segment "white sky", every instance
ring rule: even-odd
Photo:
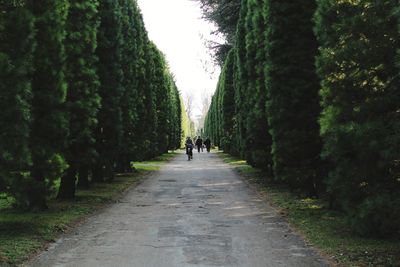
[[[205,39],[216,39],[209,34],[214,29],[212,25],[201,18],[202,14],[197,2],[190,0],[137,0],[142,12],[149,37],[166,56],[168,62],[171,70],[175,77],[177,85],[183,97],[188,94],[192,93],[195,97],[196,103],[200,103],[201,96],[205,91],[208,95],[212,95],[215,90],[219,73],[219,69],[213,71],[214,67],[210,56],[205,44]],[[200,111],[196,110],[193,115],[198,115]]]

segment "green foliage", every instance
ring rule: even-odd
[[[171,75],[170,80],[170,99],[171,117],[170,130],[169,130],[171,134],[171,139],[169,143],[169,150],[173,150],[177,149],[181,147],[181,143],[182,121],[182,115],[181,117],[182,112],[179,92],[175,82],[172,75]]]
[[[142,125],[145,125],[145,129],[143,129],[143,133],[141,147],[141,151],[143,151],[141,160],[152,158],[158,154],[158,152],[156,149],[158,144],[157,135],[157,120],[156,97],[155,85],[152,84],[155,77],[154,71],[158,67],[155,62],[153,53],[155,52],[151,47],[151,42],[147,39],[144,55],[146,64],[145,67],[145,74],[144,85],[142,93],[142,97],[144,105],[142,121]]]
[[[398,20],[392,13],[399,5],[392,1],[344,1],[340,2],[320,0],[316,18],[317,25],[316,31],[321,47],[317,62],[319,74],[322,80],[322,87],[321,91],[323,111],[320,121],[322,138],[324,142],[323,155],[331,164],[329,175],[326,181],[329,191],[336,200],[336,204],[347,211],[355,230],[364,234],[378,233],[383,234],[400,227],[398,220],[399,208],[398,204],[400,188],[399,174],[400,142],[399,105],[400,101],[399,86],[399,70],[395,62],[399,46],[399,37]],[[389,226],[391,220],[395,224]]]
[[[385,235],[398,231],[398,205],[400,188],[399,151],[400,144],[399,103],[400,66],[399,61],[399,7],[393,2],[361,0],[357,1],[309,0],[296,1],[242,0],[236,32],[235,45],[226,58],[205,122],[205,131],[222,150],[246,159],[248,163],[272,172],[275,180],[283,183],[299,194],[328,196],[332,206],[346,210],[349,223],[355,231],[361,234]]]
[[[234,72],[235,98],[235,112],[236,116],[235,135],[235,144],[237,152],[240,157],[245,158],[245,143],[246,131],[245,124],[247,112],[246,105],[246,92],[248,77],[247,79],[246,62],[246,46],[245,33],[246,35],[245,21],[248,11],[247,0],[242,0],[239,19],[237,27],[235,49],[235,68]]]
[[[66,65],[66,77],[68,82],[67,105],[69,124],[69,133],[67,147],[65,153],[69,168],[62,178],[58,198],[73,198],[75,195],[75,183],[76,175],[80,175],[81,183],[88,183],[87,171],[94,161],[95,156],[94,141],[94,132],[97,122],[97,113],[100,106],[100,99],[98,94],[99,82],[96,72],[97,57],[95,51],[97,44],[97,31],[99,24],[97,13],[98,4],[98,0],[70,0],[70,6],[66,30],[67,30],[66,47],[67,58]]]
[[[142,33],[145,29],[141,28],[142,23],[137,4],[133,1],[121,0],[119,1],[122,8],[122,32],[124,40],[122,48],[123,56],[121,60],[121,65],[124,75],[122,82],[124,89],[124,94],[121,101],[123,136],[118,153],[117,172],[123,172],[130,171],[130,161],[135,158],[134,153],[136,149],[136,145],[137,131],[139,130],[138,123],[139,118],[138,111],[141,107],[140,105],[139,90],[140,85],[138,80],[141,78],[140,65],[143,60],[143,51],[144,43]]]
[[[96,0],[24,1],[11,1],[1,0],[0,5],[0,103],[4,108],[0,120],[3,129],[0,138],[0,192],[6,192],[16,205],[36,209],[46,208],[46,199],[53,196],[59,184],[59,198],[74,198],[77,178],[79,187],[87,189],[90,182],[112,181],[115,172],[130,172],[132,160],[150,158],[180,146],[181,140],[183,107],[173,76],[169,70],[164,56],[149,40],[137,2],[129,0]],[[189,119],[187,124],[190,134],[195,130]]]
[[[150,149],[155,154],[150,156],[156,156],[165,153],[170,149],[177,149],[180,145],[180,137],[181,127],[180,122],[181,120],[179,110],[183,110],[180,107],[179,93],[176,86],[164,56],[153,43],[150,43],[149,49],[150,61],[154,64],[149,70],[149,82],[152,94],[151,96],[155,120],[149,119],[150,126],[155,127],[152,132],[154,133]]]
[[[123,132],[121,103],[121,98],[124,93],[123,80],[124,76],[122,65],[123,53],[122,55],[124,42],[122,32],[122,12],[121,7],[118,1],[110,0],[102,0],[99,7],[100,24],[97,41],[98,43],[96,52],[99,59],[98,64],[98,74],[101,85],[99,89],[99,94],[101,98],[101,107],[98,116],[98,125],[96,131],[96,148],[99,155],[93,171],[94,175],[94,180],[99,181],[108,180],[112,180],[114,176],[114,166],[117,160]]]
[[[380,236],[390,237],[399,230],[400,220],[400,198],[396,195],[376,194],[367,198],[360,204],[356,210],[349,211],[348,218],[350,225],[354,231],[361,235]]]
[[[217,26],[218,30],[213,34],[221,34],[225,37],[226,41],[223,43],[219,43],[211,42],[209,45],[211,49],[212,55],[214,56],[215,62],[222,66],[223,66],[227,56],[229,52],[234,46],[235,42],[235,38],[236,28],[239,18],[241,4],[241,0],[222,0],[218,1],[212,0],[195,0],[199,2],[205,19],[213,23]]]
[[[267,114],[265,109],[266,93],[264,70],[266,60],[264,41],[265,21],[263,15],[263,1],[248,0],[250,1],[242,1],[242,7],[237,32],[236,46],[228,53],[210,108],[210,113],[206,120],[206,135],[210,135],[215,143],[227,152],[242,156],[251,164],[268,170],[272,169],[271,148],[271,138],[268,132]]]
[[[152,57],[154,63],[154,67],[152,70],[151,84],[154,95],[154,100],[156,119],[156,127],[155,131],[157,134],[155,140],[152,140],[152,145],[158,149],[157,153],[164,153],[168,151],[169,142],[170,138],[170,133],[168,128],[170,123],[168,111],[171,103],[169,98],[170,96],[169,92],[172,85],[170,81],[169,73],[165,62],[164,57],[161,53],[153,43],[151,43],[150,46]]]
[[[268,132],[269,128],[267,115],[265,105],[267,92],[266,88],[264,70],[266,59],[266,50],[264,36],[267,26],[263,14],[263,7],[264,1],[258,0],[249,0],[247,4],[248,13],[245,19],[245,44],[246,52],[245,70],[247,73],[247,81],[245,91],[246,97],[245,102],[247,113],[245,119],[246,136],[244,141],[246,148],[245,156],[247,161],[253,166],[260,167],[272,172],[271,143],[271,137]]]
[[[32,156],[32,162],[31,175],[33,179],[32,184],[28,186],[26,194],[30,206],[40,208],[46,207],[45,199],[52,187],[52,183],[54,179],[60,177],[67,166],[64,159],[62,152],[66,144],[66,137],[68,133],[68,122],[65,110],[65,103],[67,91],[67,84],[65,78],[65,53],[64,42],[66,35],[65,27],[69,6],[68,1],[64,0],[57,1],[49,0],[44,0],[39,2],[31,3],[30,9],[31,9],[36,18],[35,25],[37,48],[34,55],[34,73],[32,77],[32,120],[30,136],[30,149]]]
[[[221,125],[223,135],[221,138],[221,147],[225,152],[231,153],[234,149],[233,138],[235,110],[235,94],[234,96],[235,90],[233,82],[234,62],[234,50],[231,50],[228,54],[225,63],[221,76],[221,84],[218,85],[222,88],[220,104],[221,112]]]
[[[26,3],[22,1],[18,4],[8,0],[0,1],[0,105],[2,108],[0,115],[1,134],[0,135],[0,192],[5,191],[15,196],[21,204],[26,202],[26,195],[22,192],[26,189],[25,184],[31,180],[28,174],[31,162],[29,147],[29,139],[31,116],[31,102],[32,98],[31,81],[31,76],[33,72],[32,58],[35,46],[34,31],[34,17],[30,10],[26,7]]]
[[[315,1],[304,0],[300,1],[265,1],[265,14],[268,27],[266,31],[267,53],[266,65],[267,107],[269,128],[273,141],[272,145],[273,165],[276,178],[290,184],[293,189],[300,188],[311,194],[316,194],[318,184],[320,184],[319,157],[321,148],[319,133],[318,117],[320,112],[319,97],[319,82],[316,75],[314,63],[317,50],[317,43],[312,30],[312,17],[316,7]]]

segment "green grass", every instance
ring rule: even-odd
[[[284,186],[273,183],[263,172],[248,165],[244,161],[220,152],[221,156],[225,162],[235,166],[236,170],[244,177],[249,184],[253,186],[272,204],[279,209],[280,213],[286,217],[291,226],[299,232],[309,243],[318,248],[332,260],[342,266],[388,266],[400,266],[400,241],[397,237],[390,240],[386,239],[379,239],[360,237],[351,232],[346,225],[345,217],[342,213],[328,209],[328,204],[322,200],[318,199],[302,198],[290,193],[288,189]]]
[[[150,161],[138,162],[133,162],[132,165],[136,170],[143,171],[158,171],[161,167],[163,162],[172,159],[178,153],[171,151],[167,154],[164,154]]]
[[[107,204],[112,203],[125,191],[131,186],[136,184],[146,177],[150,173],[159,169],[162,164],[176,155],[173,153],[168,153],[153,160],[135,164],[136,172],[128,175],[117,175],[112,183],[93,184],[89,190],[78,191],[75,201],[59,201],[51,198],[48,203],[49,209],[42,212],[29,212],[12,209],[13,200],[4,194],[0,194],[0,266],[9,265],[16,265],[21,263],[37,252],[42,250],[48,243],[53,241],[66,231],[81,221],[86,217],[103,207]]]

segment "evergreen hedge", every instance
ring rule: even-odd
[[[0,115],[2,130],[0,137],[0,192],[14,197],[18,206],[34,209],[46,209],[46,199],[53,196],[58,188],[58,198],[75,198],[76,187],[86,188],[93,182],[112,181],[115,173],[131,171],[132,161],[148,159],[179,147],[184,136],[194,134],[193,125],[186,113],[179,92],[164,56],[148,38],[141,13],[136,0],[87,0],[33,1],[27,0],[11,1],[1,0],[0,6],[0,103],[4,110]],[[60,188],[54,186],[60,181]]]
[[[399,231],[400,223],[400,187],[399,172],[400,135],[399,112],[400,108],[399,33],[400,13],[397,1],[381,1],[363,0],[357,1],[311,0],[242,0],[234,47],[225,60],[221,75],[206,118],[204,131],[225,151],[246,159],[252,165],[263,168],[278,182],[288,185],[292,191],[304,196],[326,197],[331,207],[344,211],[352,229],[360,234],[388,235]]]

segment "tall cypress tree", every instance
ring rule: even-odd
[[[106,180],[112,180],[114,176],[114,170],[120,147],[123,130],[122,121],[122,115],[120,103],[124,92],[123,83],[123,70],[121,66],[122,55],[123,37],[122,33],[121,8],[118,1],[110,0],[102,0],[99,7],[100,23],[97,41],[98,43],[96,52],[99,59],[98,66],[98,74],[101,85],[99,89],[99,94],[101,98],[101,107],[98,116],[98,125],[95,132],[96,142],[96,148],[99,155],[93,170],[93,181],[100,182]]]
[[[235,145],[238,151],[238,155],[244,158],[245,156],[245,143],[246,129],[245,124],[247,112],[246,105],[247,96],[245,90],[247,86],[247,81],[248,81],[246,69],[246,33],[245,20],[247,15],[248,9],[247,0],[242,0],[241,3],[240,15],[237,27],[235,53],[236,51],[234,79],[235,89],[235,97],[236,131],[235,138],[236,140]]]
[[[128,0],[119,0],[122,10],[122,33],[124,40],[122,48],[123,57],[121,66],[124,73],[123,80],[124,94],[121,100],[122,121],[123,129],[123,136],[120,147],[117,166],[119,172],[127,172],[131,171],[131,162],[134,158],[135,148],[135,133],[137,129],[138,119],[137,109],[138,107],[138,85],[137,80],[138,76],[136,72],[137,65],[140,58],[140,37],[135,28],[138,10],[136,2]]]
[[[271,144],[272,141],[269,133],[265,103],[266,99],[266,86],[265,81],[264,68],[266,61],[265,44],[264,35],[266,28],[265,18],[263,14],[264,0],[248,0],[247,7],[248,12],[245,20],[246,34],[246,61],[245,67],[247,74],[247,82],[245,85],[246,97],[247,115],[245,123],[246,127],[246,137],[245,141],[246,147],[246,159],[251,165],[272,171]]]
[[[166,79],[168,99],[168,106],[166,111],[166,115],[168,116],[167,132],[168,132],[168,143],[166,149],[169,150],[174,150],[179,147],[180,139],[180,131],[179,129],[180,125],[178,111],[179,106],[177,105],[178,97],[178,92],[171,73],[167,65],[166,66]]]
[[[155,139],[154,134],[155,124],[155,115],[153,107],[153,95],[149,81],[153,64],[149,55],[149,41],[141,13],[139,11],[134,13],[134,25],[137,43],[137,60],[135,66],[136,79],[138,97],[136,102],[138,119],[137,126],[134,131],[134,136],[135,144],[134,142],[135,151],[136,151],[141,153],[135,153],[134,158],[136,160],[143,160],[152,156],[147,152],[150,150],[151,138]]]
[[[168,119],[169,123],[167,125],[167,130],[169,138],[168,139],[167,150],[174,150],[180,147],[180,105],[178,105],[179,97],[179,93],[178,91],[172,75],[167,65],[166,66],[166,80],[168,91],[168,105],[166,113],[168,115]]]
[[[323,155],[332,164],[327,181],[328,191],[336,197],[336,203],[346,211],[354,230],[362,234],[391,234],[399,230],[400,225],[399,170],[398,160],[400,156],[400,120],[399,116],[400,100],[399,87],[400,83],[398,67],[395,62],[400,44],[398,20],[394,15],[393,10],[398,7],[398,1],[337,1],[319,0],[316,18],[317,25],[316,31],[321,47],[317,62],[319,74],[322,80],[322,101],[323,111],[320,122],[324,144]]]
[[[233,54],[232,59],[232,79],[233,91],[232,93],[234,97],[233,102],[234,109],[233,113],[234,113],[232,129],[232,130],[231,153],[236,156],[240,156],[240,148],[238,140],[239,140],[239,121],[241,116],[238,113],[240,110],[239,106],[240,102],[238,95],[237,95],[239,92],[238,88],[239,88],[238,82],[239,84],[238,73],[238,56],[237,47],[234,47],[232,51]]]
[[[172,76],[173,89],[173,93],[175,94],[176,117],[175,135],[174,144],[175,149],[179,149],[181,147],[182,131],[183,133],[182,124],[182,112],[183,114],[184,110],[182,110],[180,102],[180,94],[175,81]]]
[[[154,144],[157,144],[158,149],[159,149],[158,153],[164,153],[168,151],[169,135],[168,124],[171,123],[168,112],[169,100],[169,88],[170,84],[168,78],[169,73],[167,68],[166,63],[162,54],[153,43],[150,43],[150,47],[154,68],[151,74],[151,83],[153,91],[154,97],[155,113],[157,117],[157,122],[155,131],[156,133],[156,140],[154,140]]]
[[[65,146],[68,129],[68,124],[65,109],[65,102],[67,90],[67,85],[64,74],[65,66],[65,55],[64,42],[66,34],[65,27],[68,10],[68,1],[64,0],[55,1],[51,0],[31,1],[31,9],[36,18],[35,24],[37,48],[34,55],[34,73],[32,81],[32,91],[33,95],[32,104],[32,120],[30,140],[30,147],[32,155],[32,164],[31,174],[35,181],[31,186],[27,194],[31,206],[37,208],[42,208],[46,207],[46,198],[52,185],[53,180],[61,176],[66,167],[65,161],[61,153]]]
[[[235,113],[234,96],[233,72],[234,68],[234,53],[233,49],[228,53],[222,72],[224,76],[224,88],[221,101],[222,123],[221,128],[222,126],[223,136],[221,142],[223,148],[227,153],[231,153],[233,144],[232,145],[233,137],[233,126]]]
[[[94,145],[94,130],[96,126],[96,118],[98,110],[100,106],[100,99],[98,93],[99,83],[96,71],[97,57],[95,53],[97,42],[97,31],[99,23],[97,12],[98,4],[98,0],[70,0],[70,7],[67,24],[67,34],[66,43],[67,61],[66,76],[68,83],[67,106],[69,122],[69,131],[68,142],[66,152],[66,158],[69,166],[66,172],[62,178],[58,196],[60,198],[73,198],[75,195],[75,189],[76,177],[79,173],[79,182],[80,186],[86,188],[89,186],[88,175],[89,169],[93,162],[95,154]]]
[[[233,49],[228,53],[221,75],[225,76],[224,77],[224,87],[222,95],[221,104],[222,120],[221,124],[223,135],[221,142],[223,149],[228,153],[232,153],[234,144],[233,143],[234,120],[235,116],[235,92],[233,75],[234,69],[234,61],[235,53]]]
[[[158,153],[157,149],[156,149],[158,141],[157,138],[157,116],[156,105],[155,84],[153,84],[154,75],[155,69],[154,54],[154,49],[152,49],[151,42],[147,39],[144,47],[145,73],[144,77],[145,77],[143,86],[141,89],[141,96],[143,100],[143,106],[141,120],[144,126],[142,131],[140,140],[141,142],[141,147],[140,151],[144,151],[141,153],[142,159],[149,159],[155,157]]]
[[[34,31],[34,18],[31,12],[27,9],[25,0],[18,3],[11,1],[1,1],[0,10],[0,90],[1,94],[0,101],[0,105],[3,109],[0,115],[1,134],[0,135],[0,191],[6,191],[15,196],[20,205],[28,205],[26,192],[32,182],[29,176],[29,171],[31,160],[29,146],[29,130],[31,115],[31,84],[30,80],[33,71],[32,58],[35,46]]]
[[[220,110],[220,100],[224,82],[223,75],[219,78],[219,82],[217,88],[217,89],[214,94],[212,100],[212,110],[213,118],[212,122],[213,132],[213,139],[216,146],[221,147],[220,123],[220,119],[221,115]]]
[[[265,16],[268,27],[266,34],[266,50],[267,58],[266,62],[267,110],[269,127],[273,142],[272,146],[273,166],[276,178],[290,185],[292,189],[300,188],[311,194],[315,194],[319,183],[320,143],[318,119],[320,111],[319,98],[319,82],[317,77],[314,63],[317,50],[317,42],[313,32],[313,24],[312,19],[316,6],[315,1],[307,0],[292,1],[288,0],[267,0],[265,4]]]
[[[174,103],[176,110],[175,127],[174,125],[175,132],[174,136],[174,141],[173,145],[174,149],[178,149],[181,147],[182,133],[183,132],[182,125],[182,116],[181,114],[185,111],[181,109],[180,96],[178,89],[174,80],[172,76],[172,84],[173,88],[172,93],[173,93],[175,98]],[[172,147],[169,149],[173,149]]]

